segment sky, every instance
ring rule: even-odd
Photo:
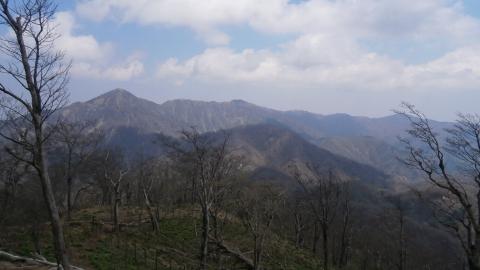
[[[404,101],[415,104],[430,117],[441,120],[452,120],[458,112],[476,113],[480,97],[480,0],[234,0],[78,0],[60,1],[55,21],[61,36],[55,46],[73,60],[69,88],[71,101],[84,101],[115,88],[124,88],[136,95],[160,103],[167,100],[180,98],[222,101],[241,99],[263,106],[285,110],[305,110],[323,114],[342,113],[377,117],[388,115]]]

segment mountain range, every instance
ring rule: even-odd
[[[181,130],[194,127],[201,133],[212,133],[222,130],[229,130],[233,135],[232,143],[235,148],[242,150],[254,167],[258,178],[273,174],[284,175],[289,163],[296,161],[310,162],[327,167],[339,168],[346,174],[353,178],[360,178],[366,181],[395,183],[415,181],[416,174],[401,164],[397,159],[403,154],[398,145],[397,137],[402,135],[409,126],[408,121],[397,115],[378,118],[358,117],[345,114],[322,115],[303,111],[280,111],[262,107],[240,100],[235,100],[228,102],[210,102],[187,100],[174,100],[159,104],[137,97],[124,89],[116,89],[85,102],[75,102],[58,112],[60,116],[71,121],[88,121],[94,123],[96,127],[104,130],[110,143],[122,146],[132,152],[136,151],[161,152],[161,146],[158,142],[158,135],[178,138]],[[451,123],[431,121],[436,130],[448,127]]]
[[[200,132],[217,131],[221,129],[227,129],[243,125],[257,124],[269,121],[276,121],[285,125],[303,136],[312,140],[335,136],[369,136],[389,142],[396,142],[396,136],[401,135],[408,126],[408,121],[397,115],[378,118],[359,117],[346,114],[321,115],[304,111],[280,111],[262,107],[240,100],[233,100],[229,102],[210,102],[187,100],[173,100],[160,104],[137,97],[124,89],[116,89],[85,102],[76,102],[60,111],[63,116],[73,120],[87,120],[96,119],[98,126],[106,128],[126,127],[137,128],[147,132],[161,133],[171,136],[178,136],[178,130],[195,126]],[[450,123],[431,121],[435,127],[444,127]]]

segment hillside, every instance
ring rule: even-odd
[[[336,170],[347,176],[353,180],[359,180],[365,183],[369,183],[379,187],[386,187],[388,182],[388,176],[379,170],[344,157],[336,155],[313,144],[307,141],[299,135],[284,126],[277,124],[259,124],[228,130],[231,134],[231,147],[247,158],[248,162],[260,171],[265,172],[265,168],[278,171],[278,173],[291,174],[291,169],[289,166],[295,164],[310,164],[318,166],[322,170]]]

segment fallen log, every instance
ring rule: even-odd
[[[40,256],[35,256],[38,258],[32,258],[21,256],[16,255],[3,251],[0,250],[0,261],[4,261],[12,263],[20,263],[32,265],[45,266],[52,267],[52,269],[62,269],[62,267],[56,263],[50,262],[48,261],[44,258]],[[72,269],[77,270],[82,270],[84,269],[78,267],[72,266]]]
[[[250,269],[254,269],[254,264],[252,260],[246,256],[240,251],[236,249],[229,246],[229,245],[222,241],[216,241],[215,239],[211,238],[211,239],[217,246],[219,248],[223,251],[227,253],[246,264]]]

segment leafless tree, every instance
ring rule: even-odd
[[[283,193],[268,185],[251,185],[251,186],[244,188],[237,201],[238,216],[253,238],[253,269],[257,270],[261,269],[264,250],[264,246],[274,219],[278,213],[283,199]]]
[[[351,202],[350,187],[348,182],[339,184],[341,188],[341,197],[340,201],[339,210],[341,215],[341,219],[339,223],[339,238],[336,242],[338,243],[338,249],[336,259],[333,260],[333,263],[339,268],[344,268],[348,263],[348,252],[350,248],[351,241],[352,235],[352,218],[351,214],[352,210]]]
[[[401,110],[396,112],[410,121],[411,127],[407,131],[410,137],[400,139],[409,155],[403,160],[406,164],[423,172],[431,185],[443,194],[440,199],[431,202],[434,207],[436,217],[439,222],[457,236],[463,248],[470,270],[480,270],[480,140],[480,119],[479,115],[460,114],[454,126],[446,130],[445,135],[439,135],[434,129],[430,120],[411,104],[404,103]],[[456,162],[457,166],[453,166]]]
[[[56,9],[55,4],[49,0],[38,0],[18,1],[0,0],[0,24],[5,25],[12,33],[0,37],[0,49],[7,59],[0,62],[0,72],[4,78],[9,78],[10,82],[2,81],[0,85],[2,115],[4,126],[1,135],[4,139],[21,146],[30,153],[28,157],[20,156],[14,151],[9,151],[11,155],[31,165],[36,171],[42,184],[43,193],[50,217],[57,260],[66,270],[71,269],[64,239],[63,230],[48,171],[48,164],[45,146],[54,128],[47,129],[47,120],[61,107],[65,104],[67,96],[65,90],[68,79],[69,64],[64,64],[64,53],[55,51],[55,41],[58,37],[52,24]]]
[[[406,213],[407,209],[404,202],[399,199],[393,202],[395,208],[396,216],[398,224],[398,261],[397,265],[399,270],[404,270],[408,268],[406,268],[407,256],[407,251],[405,231],[406,217]]]
[[[58,129],[54,136],[56,145],[55,154],[60,154],[62,167],[62,177],[67,185],[66,199],[67,205],[67,219],[70,220],[75,196],[73,194],[75,187],[75,181],[79,174],[82,167],[95,152],[102,142],[103,136],[101,132],[92,128],[92,124],[87,122],[70,122],[63,120],[57,125]]]
[[[183,163],[188,165],[187,167],[192,178],[195,195],[202,212],[202,234],[200,258],[201,258],[201,269],[206,269],[208,256],[209,252],[208,245],[210,235],[211,223],[211,216],[214,204],[219,202],[220,198],[224,196],[228,185],[228,179],[231,175],[235,167],[234,160],[228,148],[229,134],[224,134],[219,138],[204,136],[198,133],[196,129],[192,128],[191,130],[186,130],[182,132],[183,145],[170,145],[174,150],[176,157]]]
[[[305,209],[309,207],[306,201],[298,195],[294,195],[291,202],[291,213],[293,217],[294,224],[295,242],[295,248],[302,248],[304,244],[304,234],[307,227],[308,218]]]
[[[28,172],[28,168],[26,164],[19,160],[7,155],[0,156],[0,188],[3,192],[0,203],[0,226],[9,215],[9,213],[15,213],[15,207],[17,196],[18,190],[22,179],[24,175]]]
[[[403,270],[408,269],[407,264],[407,214],[409,210],[409,206],[405,198],[401,194],[391,195],[385,198],[389,205],[384,208],[384,212],[381,216],[380,233],[384,234],[386,238],[391,239],[388,243],[384,244],[384,252],[385,256],[391,258],[389,267],[393,269]]]
[[[120,231],[119,214],[119,208],[121,203],[122,195],[122,186],[126,176],[129,170],[128,165],[123,164],[123,161],[121,153],[112,154],[112,151],[108,150],[105,153],[103,164],[103,176],[106,182],[110,184],[113,195],[112,209],[113,225],[115,233]]]
[[[321,233],[323,253],[323,266],[325,270],[329,269],[330,262],[329,257],[330,256],[329,245],[331,226],[338,212],[338,207],[340,203],[341,189],[340,182],[337,176],[330,169],[327,174],[321,170],[317,165],[306,164],[306,173],[301,173],[297,166],[293,168],[293,174],[305,195],[315,220],[313,251],[316,254],[316,243],[318,240],[318,225]]]
[[[140,191],[142,193],[145,205],[151,221],[153,230],[157,233],[160,231],[160,227],[158,218],[155,212],[151,197],[152,190],[154,186],[154,182],[160,180],[156,177],[155,172],[157,169],[157,163],[152,160],[142,160],[139,165],[139,169],[137,177],[138,178]]]

